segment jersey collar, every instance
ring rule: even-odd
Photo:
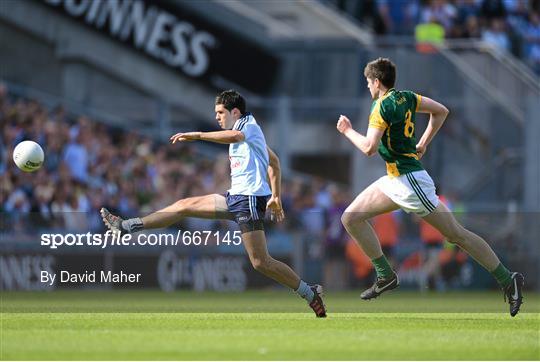
[[[243,122],[247,120],[250,117],[248,116],[252,116],[251,112],[246,112],[235,122],[232,129],[235,130],[236,130],[238,125]]]
[[[379,98],[381,101],[389,96],[390,96],[392,91],[395,91],[395,88],[391,88],[389,89]]]

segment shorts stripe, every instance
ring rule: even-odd
[[[411,175],[410,175],[413,181],[414,182],[415,182],[419,190],[425,198],[427,202],[432,208],[434,210],[436,208],[426,195],[416,179],[412,173]]]
[[[255,213],[256,219],[257,220],[261,219],[260,218],[257,210],[257,200],[256,196],[252,196],[253,200],[253,208]]]
[[[433,211],[431,207],[427,202],[422,193],[420,193],[417,187],[417,186],[410,177],[409,174],[406,174],[408,180],[415,193],[418,197],[424,207],[430,212],[432,212]]]
[[[257,200],[255,196],[252,196],[253,203],[252,201],[252,203],[255,216],[255,219],[258,220],[259,218],[259,216],[257,210]]]
[[[430,212],[434,210],[430,204],[429,205],[429,200],[426,200],[425,196],[423,193],[419,192],[418,187],[414,182],[412,179],[410,174],[405,174],[411,186],[421,202],[426,209]]]
[[[249,205],[251,214],[253,220],[257,220],[258,218],[258,214],[255,206],[256,202],[256,200],[254,200],[254,196],[248,196],[249,201]]]
[[[422,202],[422,203],[426,208],[429,212],[430,212],[434,211],[434,207],[425,194],[417,182],[416,179],[414,179],[412,175],[409,175],[409,181],[415,192]]]
[[[254,215],[252,205],[252,201],[251,196],[248,196],[248,200],[250,212],[252,220],[254,220]]]

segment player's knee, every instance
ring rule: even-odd
[[[174,210],[174,212],[178,213],[182,213],[184,211],[185,207],[185,205],[184,200],[178,200],[172,205]]]
[[[259,272],[264,274],[269,270],[270,266],[270,258],[268,257],[255,257],[257,258],[252,258],[251,262],[254,269]]]
[[[360,222],[364,221],[362,217],[361,218],[361,213],[354,212],[348,211],[347,210],[342,214],[341,219],[341,221],[343,225],[346,229],[348,229],[353,225]]]
[[[174,203],[174,209],[176,213],[181,214],[186,213],[189,209],[192,203],[189,199],[181,199]]]

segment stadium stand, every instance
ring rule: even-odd
[[[536,73],[540,75],[540,2],[536,0],[430,0],[426,1],[414,0],[393,1],[379,0],[357,2],[345,0],[327,0],[323,2],[330,4],[370,27],[377,35],[413,35],[417,26],[428,23],[436,23],[441,25],[444,31],[444,36],[448,39],[480,39],[491,45],[500,52],[510,52],[525,61]]]

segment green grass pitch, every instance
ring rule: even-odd
[[[514,318],[510,318],[501,293],[445,293],[439,294],[396,291],[370,302],[360,301],[358,292],[329,293],[325,300],[329,310],[329,318],[317,320],[301,299],[291,293],[279,290],[238,293],[195,293],[191,292],[163,293],[155,291],[123,291],[119,292],[75,291],[44,293],[1,292],[0,358],[4,360],[31,359],[82,360],[168,360],[172,359],[207,360],[390,360],[540,360],[540,295],[527,292],[521,314]]]

